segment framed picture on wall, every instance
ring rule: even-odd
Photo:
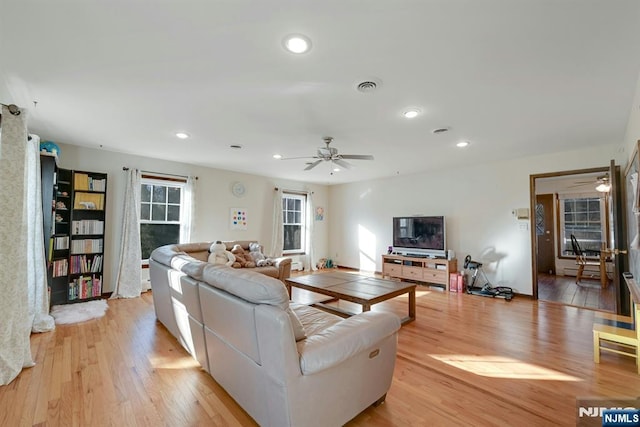
[[[230,228],[233,230],[246,230],[248,226],[247,213],[246,208],[230,208]]]

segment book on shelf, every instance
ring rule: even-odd
[[[68,263],[66,258],[58,260],[54,260],[52,263],[52,275],[53,277],[57,277],[66,276],[68,271]]]
[[[104,192],[106,188],[106,178],[95,178],[84,173],[80,173],[76,172],[74,175],[74,189],[77,190]]]
[[[97,297],[101,296],[102,283],[101,276],[92,275],[90,276],[80,276],[69,283],[69,292],[68,299],[71,300],[83,299]]]
[[[87,235],[94,234],[98,235],[103,234],[104,230],[104,221],[98,220],[73,220],[72,223],[72,235]]]
[[[75,255],[71,257],[70,268],[70,274],[87,273],[96,273],[102,271],[102,255],[89,256],[85,255]]]
[[[103,253],[103,239],[80,239],[78,240],[73,240],[71,243],[71,254],[96,253]]]
[[[54,243],[53,244],[53,248],[56,250],[64,250],[69,248],[69,236],[57,236],[53,238]]]

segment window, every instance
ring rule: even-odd
[[[583,197],[579,198],[569,198],[560,200],[560,214],[562,242],[562,255],[569,256],[573,256],[574,254],[571,244],[571,235],[576,236],[581,248],[587,256],[598,257],[602,242],[606,242],[605,225],[603,220],[605,211],[604,200],[597,197]]]
[[[142,259],[147,260],[154,249],[160,246],[173,243],[179,243],[182,239],[181,232],[184,228],[181,221],[183,217],[184,193],[185,182],[142,177],[141,184],[140,231]]]
[[[305,222],[306,216],[306,195],[289,193],[284,193],[282,202],[283,204],[283,211],[284,243],[283,251],[285,254],[300,253],[305,253],[305,234],[306,226]]]

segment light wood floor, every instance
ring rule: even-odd
[[[636,397],[640,391],[640,379],[633,360],[612,354],[604,354],[599,365],[593,364],[591,331],[594,311],[516,297],[512,302],[419,287],[417,298],[417,320],[400,328],[399,347],[393,383],[384,405],[367,409],[347,425],[354,426],[525,425],[529,426],[576,425],[576,397]],[[142,298],[110,301],[106,317],[74,325],[58,326],[54,332],[32,335],[32,349],[37,365],[22,372],[14,382],[0,388],[0,426],[99,426],[103,425],[146,426],[236,426],[255,425],[251,419],[187,354],[156,320],[151,295],[146,293]],[[374,310],[388,310],[403,315],[406,309],[406,298],[399,298],[374,306]],[[305,299],[308,295],[294,294],[294,299]]]

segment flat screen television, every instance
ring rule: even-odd
[[[406,216],[406,217],[393,217],[393,248],[394,252],[404,255],[410,255],[442,257],[446,257],[446,237],[445,216]]]

